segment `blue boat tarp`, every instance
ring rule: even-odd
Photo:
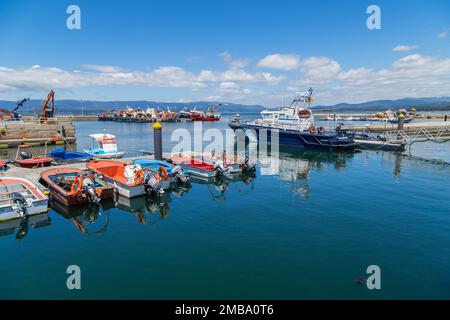
[[[92,158],[92,155],[86,153],[80,152],[74,152],[66,151],[65,149],[61,148],[59,149],[55,149],[47,155],[50,157],[54,158],[58,160],[64,160],[68,161],[73,160],[87,160]]]

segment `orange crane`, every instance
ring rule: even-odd
[[[50,91],[45,102],[43,103],[42,108],[42,112],[41,121],[42,123],[46,123],[49,118],[53,118],[54,114],[54,92],[55,91],[51,90]]]

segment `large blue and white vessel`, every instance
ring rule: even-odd
[[[336,150],[355,149],[354,135],[342,130],[339,125],[335,130],[325,130],[325,128],[316,126],[312,112],[310,108],[311,104],[314,100],[312,96],[313,91],[311,87],[306,93],[297,93],[290,105],[279,110],[266,110],[261,113],[261,119],[242,123],[238,114],[228,125],[234,130],[243,129],[250,141],[259,141],[262,136],[266,136],[269,143],[276,139],[273,133],[278,133],[278,141],[279,145]]]

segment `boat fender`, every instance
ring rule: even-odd
[[[81,176],[77,176],[71,186],[71,195],[74,196],[79,195],[77,194],[81,191],[83,183],[82,178]]]
[[[311,125],[308,130],[309,130],[310,133],[315,133],[316,131],[316,127],[313,125]]]
[[[167,181],[169,179],[169,175],[167,169],[163,166],[159,166],[158,171],[158,173],[160,177],[163,181]]]
[[[139,185],[143,183],[144,179],[144,172],[142,168],[137,170],[136,170],[134,178],[134,183],[137,185]]]
[[[325,128],[322,126],[320,126],[318,129],[318,133],[322,134],[323,132],[324,134]]]

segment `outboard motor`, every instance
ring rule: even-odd
[[[176,178],[179,183],[185,184],[189,182],[190,180],[190,179],[188,175],[184,173],[183,169],[180,166],[176,165],[178,166],[173,167],[172,171],[171,169],[172,176]]]
[[[30,159],[32,158],[32,154],[29,152],[23,151],[19,153],[19,155],[20,159],[26,160],[24,159]]]
[[[164,191],[156,177],[153,173],[148,170],[146,170],[144,174],[144,185],[146,193],[151,194],[160,194],[164,193]]]
[[[242,171],[245,173],[255,173],[256,171],[256,167],[255,165],[250,163],[248,155],[247,157],[246,155],[244,163],[242,165]]]
[[[95,191],[95,184],[92,178],[88,176],[85,176],[82,181],[82,186],[84,191],[85,191],[89,198],[89,201],[92,203],[99,203],[100,201]]]
[[[214,169],[216,173],[216,176],[223,176],[227,178],[228,179],[232,179],[232,175],[230,172],[229,168],[225,166],[222,160],[217,160],[214,164]]]
[[[27,210],[27,202],[23,195],[22,194],[17,192],[13,192],[12,194],[11,192],[11,199],[12,203],[16,205],[19,211],[20,218],[26,216]]]

